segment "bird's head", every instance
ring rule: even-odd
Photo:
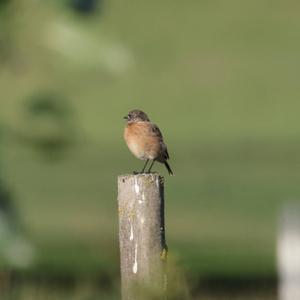
[[[131,122],[149,122],[150,120],[147,115],[147,114],[140,110],[134,109],[136,110],[131,110],[128,114],[128,115],[123,118],[126,119],[128,123]]]

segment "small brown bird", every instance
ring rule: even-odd
[[[141,172],[142,173],[144,172],[149,161],[149,160],[153,160],[147,173],[150,173],[152,167],[155,161],[162,163],[165,165],[170,175],[174,175],[167,161],[169,159],[169,155],[165,144],[163,140],[162,134],[158,126],[151,122],[146,113],[142,111],[138,110],[133,110],[128,113],[128,115],[123,118],[127,120],[127,125],[124,131],[124,138],[130,151],[139,159],[146,160],[146,162]]]

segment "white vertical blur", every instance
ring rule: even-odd
[[[279,279],[279,300],[300,300],[300,204],[292,204],[285,207],[280,220],[277,244],[277,263]]]

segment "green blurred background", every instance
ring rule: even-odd
[[[123,140],[123,117],[130,109],[143,109],[162,130],[170,153],[174,177],[168,177],[164,168],[157,164],[154,169],[165,176],[167,242],[170,249],[170,258],[177,262],[184,275],[192,298],[214,299],[217,285],[226,299],[235,299],[235,288],[246,299],[276,299],[276,276],[275,251],[278,216],[284,203],[300,197],[299,173],[300,129],[299,123],[300,23],[300,3],[289,1],[217,1],[173,1],[59,0],[1,0],[0,5],[0,157],[1,173],[0,196],[5,233],[0,236],[0,251],[3,270],[1,289],[9,299],[119,299],[119,262],[117,220],[116,186],[117,176],[141,168],[143,163],[132,156]],[[252,285],[261,287],[261,292],[252,296]]]

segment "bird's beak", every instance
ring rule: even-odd
[[[128,116],[125,116],[122,118],[127,120],[128,118]]]

